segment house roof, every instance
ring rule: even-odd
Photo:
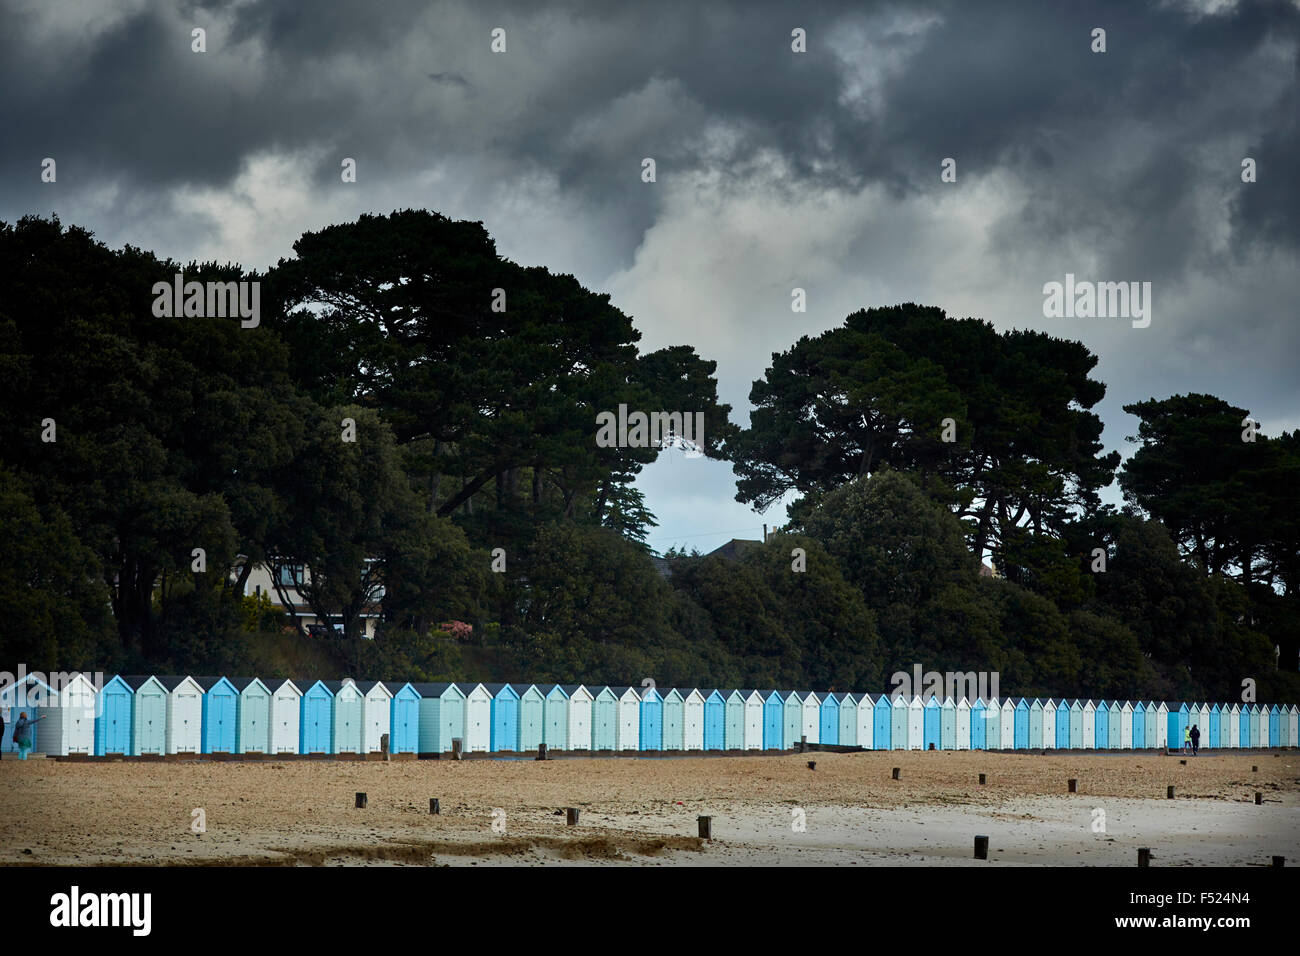
[[[756,539],[732,539],[705,555],[707,557],[717,556],[732,560],[736,560],[746,551],[754,547],[761,546],[762,542]]]

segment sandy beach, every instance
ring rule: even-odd
[[[1265,865],[1278,853],[1300,865],[1300,750],[1179,757],[1154,753],[1056,754],[961,752],[893,752],[659,759],[565,757],[544,762],[516,760],[353,762],[309,761],[133,763],[77,763],[44,759],[0,761],[0,863],[7,865],[778,865],[1134,865],[1138,846],[1153,848],[1153,866]],[[990,836],[989,861],[972,860],[973,835]],[[712,816],[712,840],[698,839],[697,817]],[[207,832],[192,833],[195,809],[202,809]],[[565,806],[581,811],[577,827],[565,826]],[[358,790],[367,793],[366,809],[353,806]],[[429,814],[429,798],[439,798],[441,814]],[[1078,793],[1067,794],[1068,778],[1078,778]]]

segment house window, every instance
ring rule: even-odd
[[[304,568],[303,564],[294,564],[290,565],[281,565],[278,569],[278,582],[281,587],[291,587],[298,588],[303,584]]]

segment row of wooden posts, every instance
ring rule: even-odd
[[[711,841],[713,816],[700,814],[697,818],[698,838]],[[988,860],[989,840],[988,835],[975,835],[974,840],[974,859]],[[579,808],[565,807],[566,826],[577,826],[579,822]],[[1138,867],[1150,866],[1151,848],[1138,848]],[[356,809],[366,809],[368,800],[366,792],[355,792],[355,805]],[[429,798],[429,814],[440,815],[440,798]],[[1078,778],[1067,778],[1067,789],[1069,793],[1077,793]],[[1274,867],[1283,867],[1286,859],[1281,855],[1273,855],[1271,859]],[[1254,791],[1254,804],[1260,807],[1264,801],[1261,791]],[[901,767],[892,767],[891,780],[901,780]],[[1167,799],[1175,799],[1175,786],[1170,784],[1167,788]],[[987,785],[987,773],[978,773],[979,785]],[[547,760],[544,744],[536,760]],[[816,761],[808,761],[808,769],[815,771]],[[1258,765],[1252,765],[1252,772],[1258,772]],[[387,751],[387,736],[383,742]],[[459,747],[456,747],[456,756],[459,756]],[[1181,760],[1179,764],[1186,764],[1186,760]]]

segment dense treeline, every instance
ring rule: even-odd
[[[33,216],[0,228],[0,534],[0,607],[6,659],[35,667],[513,679],[883,689],[895,669],[999,671],[1004,692],[1238,699],[1243,678],[1258,681],[1260,699],[1299,695],[1300,438],[1243,437],[1245,410],[1195,393],[1125,406],[1139,420],[1133,458],[1102,454],[1096,357],[1080,344],[908,305],[855,312],[842,326],[780,352],[751,393],[751,427],[738,429],[717,397],[714,364],[683,345],[640,355],[631,319],[571,277],[503,260],[482,225],[409,210],[304,234],[290,258],[261,275],[218,263],[179,264],[130,247],[111,251],[83,230]],[[596,413],[619,408],[704,412],[705,454],[734,464],[739,500],[764,508],[793,496],[785,529],[731,557],[668,554],[665,578],[643,542],[654,521],[633,482],[657,447],[603,447],[594,441]],[[181,271],[186,282],[260,282],[260,318],[255,328],[228,317],[155,316],[153,287]],[[254,565],[310,567],[312,580],[288,615],[243,591]],[[342,621],[341,637],[310,637],[301,627],[305,613]],[[1099,492],[1118,477],[1126,509],[1101,506]],[[381,609],[377,640],[361,639],[364,612]],[[979,574],[986,553],[1002,576]]]

